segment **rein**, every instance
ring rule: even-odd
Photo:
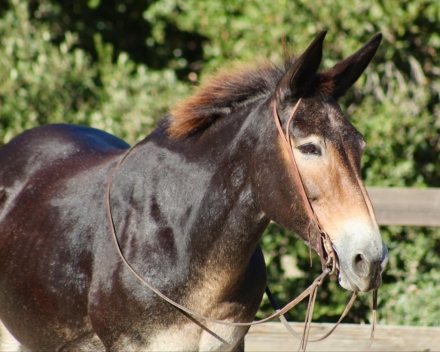
[[[289,131],[289,126],[302,99],[301,97],[296,104],[290,116],[284,133],[281,126],[276,105],[276,99],[274,99],[273,108],[273,114],[277,127],[279,133],[288,152],[295,179],[299,189],[307,213],[310,220],[308,228],[309,242],[311,248],[310,233],[313,227],[318,234],[316,239],[317,245],[317,251],[320,257],[323,271],[304,292],[280,309],[268,287],[266,288],[266,292],[276,312],[269,316],[260,320],[249,322],[231,322],[208,317],[186,307],[171,299],[161,292],[139,274],[126,259],[119,244],[112,215],[110,201],[110,189],[114,175],[124,161],[133,150],[139,143],[134,144],[131,148],[129,148],[113,169],[108,179],[106,186],[105,197],[106,213],[113,241],[121,260],[132,273],[136,277],[153,292],[167,302],[182,311],[190,315],[209,322],[219,324],[230,326],[250,326],[264,323],[275,318],[279,318],[287,330],[295,337],[301,340],[301,344],[300,349],[305,351],[308,340],[314,304],[316,298],[317,290],[327,276],[335,272],[338,263],[336,254],[333,250],[330,238],[320,225],[316,215],[309,201],[303,185],[293,153]],[[283,315],[307,297],[310,296],[305,322],[304,332],[301,336],[291,327]],[[348,312],[356,299],[358,293],[354,292],[344,311],[336,324],[329,332],[319,339],[308,341],[313,342],[320,341],[330,336],[337,327]],[[373,308],[377,301],[377,291],[375,296],[373,292]],[[373,338],[374,328],[373,324],[371,338]],[[373,314],[375,317],[375,312],[373,309]]]

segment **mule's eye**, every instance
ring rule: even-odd
[[[321,155],[321,151],[319,147],[311,143],[307,143],[309,144],[305,144],[298,147],[301,152],[302,153],[308,155]]]

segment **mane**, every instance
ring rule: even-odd
[[[171,116],[170,123],[167,129],[168,134],[172,138],[177,138],[203,130],[213,124],[218,117],[228,115],[233,108],[258,98],[274,91],[284,72],[284,70],[267,61],[253,64],[235,63],[232,68],[219,70],[216,74],[210,77],[198,87],[196,89],[194,94],[177,104],[170,110]]]
[[[284,63],[283,67],[278,67],[267,60],[256,63],[247,64],[238,62],[234,64],[232,68],[219,70],[216,74],[211,76],[195,89],[195,93],[170,109],[171,116],[167,128],[168,135],[172,138],[177,138],[193,134],[206,129],[215,122],[218,118],[226,116],[236,107],[274,92],[279,82],[285,73],[295,61],[294,57],[285,52]],[[317,73],[311,79],[311,84],[308,89],[309,93],[316,92],[316,88],[321,94],[328,95],[334,89],[332,76],[327,71]]]

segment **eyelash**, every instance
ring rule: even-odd
[[[301,153],[308,155],[321,155],[321,151],[319,147],[313,144],[309,143],[298,147]]]

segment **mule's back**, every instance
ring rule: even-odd
[[[105,155],[112,154],[116,151],[127,148],[130,146],[122,140],[103,131],[83,126],[63,124],[50,125],[34,128],[21,134],[0,149],[0,185],[6,187],[10,184],[17,181],[17,178],[27,179],[35,172],[53,166],[53,162],[59,165],[65,163],[69,163],[69,160],[79,156],[84,159],[93,159],[93,156],[101,155],[101,160]]]
[[[129,147],[124,141],[105,132],[88,127],[64,124],[58,124],[39,127],[26,131],[12,140],[0,149],[0,221],[5,216],[6,206],[18,196],[24,190],[34,188],[33,191],[52,188],[56,182],[62,179],[71,178],[75,175],[88,169],[103,165],[115,155],[119,155],[121,151]]]

